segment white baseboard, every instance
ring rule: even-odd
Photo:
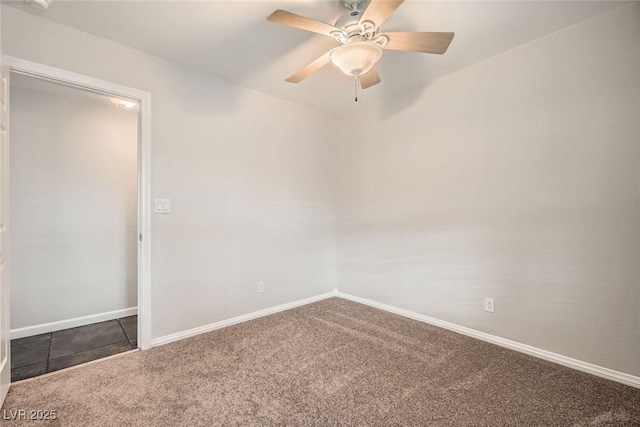
[[[59,321],[36,325],[27,327],[12,329],[10,332],[10,338],[13,339],[22,338],[45,333],[96,323],[109,320],[132,316],[137,314],[137,307],[129,308],[80,317]]]
[[[513,350],[549,361],[571,368],[637,388],[640,388],[640,377],[624,373],[582,361],[507,339],[441,320],[407,310],[371,300],[336,291],[336,296],[341,298],[346,299],[419,321],[498,345]]]
[[[290,309],[337,296],[337,289],[331,292],[300,300],[284,304],[258,311],[238,316],[227,319],[191,329],[160,337],[151,340],[151,346],[154,347],[166,344],[218,329],[237,324]]]

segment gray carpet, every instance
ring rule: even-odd
[[[191,338],[143,352],[139,352],[13,386],[3,408],[5,412],[18,409],[56,410],[59,418],[52,422],[5,421],[6,425],[125,426],[392,426],[396,425],[479,426],[623,426],[640,425],[640,390],[595,377],[444,330],[341,299],[334,298]]]

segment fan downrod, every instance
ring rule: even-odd
[[[370,1],[371,0],[339,0],[340,3],[344,6],[350,10],[355,10],[357,9],[364,10],[366,6]]]

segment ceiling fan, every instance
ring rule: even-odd
[[[330,62],[332,62],[346,74],[354,77],[356,89],[356,102],[358,82],[363,90],[381,82],[376,65],[382,56],[383,49],[440,54],[445,53],[454,36],[452,32],[380,32],[380,27],[393,12],[402,4],[405,0],[338,0],[351,11],[341,16],[333,26],[329,24],[282,10],[276,10],[266,20],[273,22],[313,32],[334,38],[340,45],[321,56],[296,72],[285,80],[289,82],[298,83]]]

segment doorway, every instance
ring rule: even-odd
[[[149,94],[125,87],[9,57],[12,91],[10,101],[12,115],[10,170],[11,204],[11,305],[12,381],[62,369],[128,350],[149,347],[149,226],[148,221],[149,167]]]

